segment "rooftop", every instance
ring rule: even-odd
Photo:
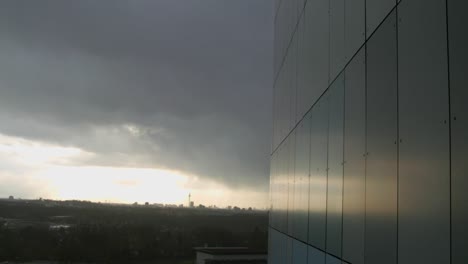
[[[245,247],[200,247],[196,248],[193,248],[198,252],[202,252],[207,254],[216,255],[260,255],[267,254],[267,251],[263,250],[250,249]],[[234,262],[230,262],[228,263],[232,263]]]

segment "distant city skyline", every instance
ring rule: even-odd
[[[202,209],[221,209],[239,211],[253,211],[267,211],[270,209],[267,207],[256,207],[252,206],[244,207],[233,204],[235,205],[218,206],[214,204],[210,204],[194,203],[194,201],[191,201],[191,205],[186,203],[179,203],[181,204],[173,203],[162,203],[154,202],[156,203],[146,202],[142,203],[136,202],[131,203],[127,202],[110,201],[108,200],[101,201],[97,201],[74,199],[51,199],[41,197],[33,199],[34,198],[28,198],[16,197],[11,195],[7,197],[0,197],[0,201],[35,203],[58,205],[62,204],[66,205],[81,204],[100,205],[119,206],[134,206],[154,208],[179,208]]]

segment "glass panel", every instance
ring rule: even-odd
[[[274,25],[274,27],[273,32],[274,30],[273,43],[273,73],[276,78],[277,72],[278,74],[280,60],[279,51],[279,29],[278,22],[275,18]]]
[[[365,0],[346,0],[345,3],[345,62],[347,63],[358,50],[365,41]]]
[[[280,248],[281,254],[281,259],[280,263],[284,263],[287,264],[291,263],[292,258],[291,257],[292,243],[291,239],[287,236],[283,234],[281,234],[281,250]]]
[[[279,165],[279,152],[276,152],[274,156],[274,167],[272,183],[272,187],[273,191],[272,196],[273,201],[272,202],[273,209],[272,213],[272,217],[273,221],[271,225],[275,228],[279,228],[278,222],[278,218],[280,205],[278,197],[279,197],[278,186]]]
[[[309,173],[310,151],[310,118],[306,117],[297,127],[296,138],[296,147],[295,170],[295,177],[294,204],[295,222],[293,226],[294,229],[293,236],[303,241],[307,241],[308,215],[308,205],[309,183]]]
[[[287,258],[285,263],[287,264],[291,264],[293,260],[293,241],[295,240],[289,237],[286,237],[287,240],[286,253]]]
[[[348,66],[345,72],[345,125],[344,156],[343,205],[343,259],[355,264],[360,264],[364,262],[364,239],[365,217],[365,159],[364,155],[365,151],[365,93],[366,89],[365,68],[365,50],[361,49]]]
[[[281,225],[280,231],[284,233],[288,233],[288,213],[289,183],[289,144],[290,144],[289,140],[285,140],[283,145],[282,152],[282,162],[281,185],[281,197],[282,195],[281,202],[282,206],[281,207]]]
[[[281,91],[280,99],[281,101],[281,116],[280,137],[279,141],[281,142],[287,135],[289,131],[289,121],[290,113],[291,105],[290,107],[291,100],[290,96],[291,96],[289,84],[289,75],[290,77],[289,68],[289,62],[291,57],[289,53],[288,53],[285,60],[285,64],[283,66],[280,73],[281,81],[280,87]]]
[[[300,15],[304,8],[306,0],[296,0],[298,1],[297,6],[298,11],[298,15]]]
[[[328,55],[329,47],[329,31],[328,0],[316,0],[314,1],[307,1],[302,20],[298,28],[299,32],[303,32],[303,37],[298,44],[298,73],[297,77],[298,85],[297,99],[298,103],[297,114],[301,118],[318,99],[328,86],[329,70],[329,59]]]
[[[269,249],[268,256],[269,260],[268,263],[278,264],[282,264],[283,255],[283,253],[284,245],[283,247],[284,242],[283,242],[286,237],[280,233],[275,230],[270,228],[269,231]]]
[[[295,171],[295,130],[289,136],[287,140],[288,142],[288,170],[287,174],[288,174],[287,178],[288,184],[288,200],[287,204],[288,214],[288,227],[287,234],[292,235],[293,233],[293,225],[295,221],[294,203]]]
[[[296,103],[297,73],[296,75],[297,69],[297,34],[295,34],[288,52],[288,66],[287,64],[288,71],[288,89],[290,104],[289,102],[288,117],[288,127],[287,134],[295,127],[296,123]]]
[[[280,144],[283,137],[284,117],[284,103],[286,95],[284,93],[285,89],[284,88],[284,80],[283,76],[284,74],[283,70],[281,70],[278,76],[275,86],[275,101],[276,99],[275,106],[275,146],[278,146]]]
[[[269,192],[270,197],[270,201],[269,224],[270,226],[275,227],[275,223],[276,203],[276,185],[275,181],[276,169],[276,153],[275,153],[271,156],[270,165],[270,194]]]
[[[292,263],[295,264],[306,264],[307,262],[307,245],[303,243],[296,240],[293,240],[293,252]]]
[[[399,145],[399,185],[398,264],[427,263],[450,263],[450,184],[449,165],[448,88],[445,1],[435,0],[413,0],[400,2],[398,9],[399,22],[398,37],[398,66],[399,134],[401,143]]]
[[[288,150],[287,146],[288,142],[286,141],[280,146],[279,155],[279,167],[280,165],[277,186],[278,190],[278,230],[279,230],[285,233],[287,232],[287,212],[288,190],[288,178],[287,169],[288,155],[287,157]]]
[[[398,129],[397,112],[397,70],[396,11],[387,19],[367,43],[367,144],[366,205],[366,262],[373,263],[392,264],[396,263],[397,243],[397,136]]]
[[[452,124],[452,133],[451,137],[452,143],[452,204],[452,264],[459,264],[466,263],[468,256],[468,228],[465,227],[468,222],[468,194],[466,190],[468,183],[468,142],[467,138],[468,132],[468,106],[466,102],[468,101],[468,38],[466,27],[468,23],[466,12],[468,9],[468,2],[464,1],[448,0],[448,10],[450,70],[450,80]]]
[[[330,42],[330,77],[329,82],[332,82],[344,67],[345,63],[345,0],[330,0],[330,30],[329,34]],[[320,50],[320,52],[324,52],[324,50]]]
[[[273,146],[276,146],[286,137],[296,124],[296,92],[297,80],[296,76],[297,72],[296,68],[297,48],[297,41],[295,37],[285,59],[284,64],[279,73],[274,88],[274,131]]]
[[[273,232],[273,231],[270,227],[268,230],[268,263],[273,264],[275,264],[274,257],[275,257],[273,252],[274,252],[275,247],[274,246],[273,237],[274,239]],[[271,224],[271,219],[269,223]]]
[[[327,164],[327,155],[328,125],[328,100],[326,96],[321,98],[319,102],[312,108],[310,123],[311,128],[310,131],[310,167],[309,190],[309,231],[308,240],[310,244],[323,250],[325,249],[326,208],[327,176],[326,172]]]
[[[314,248],[309,246],[308,249],[308,264],[325,264],[325,253]]]
[[[327,254],[326,257],[326,264],[342,264],[341,260],[337,258]]]
[[[279,95],[279,90],[278,83],[275,83],[274,87],[273,88],[273,127],[272,146],[272,150],[276,149],[279,143]]]
[[[304,116],[308,109],[307,104],[308,99],[307,94],[307,86],[305,82],[307,67],[306,63],[305,34],[305,13],[298,23],[298,27],[296,32],[297,38],[298,57],[297,58],[297,78],[296,101],[296,119],[299,120]]]
[[[371,1],[366,1],[366,32],[368,38],[375,31],[377,27],[384,19],[396,4],[396,0],[373,0]]]
[[[327,238],[326,251],[336,256],[341,256],[342,228],[342,206],[343,202],[342,198],[343,190],[343,149],[344,99],[344,74],[341,74],[331,86],[329,98],[330,105],[329,118],[328,162],[328,175],[327,179],[328,183],[327,194]]]

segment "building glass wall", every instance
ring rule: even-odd
[[[466,33],[468,0],[275,0],[274,95],[274,119],[271,161],[269,263],[309,263],[313,264],[346,263],[358,264],[389,263],[462,264],[468,259],[468,161],[468,37]]]

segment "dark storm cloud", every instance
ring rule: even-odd
[[[270,0],[196,0],[176,1],[172,0],[104,1],[29,1],[9,0],[0,3],[0,133],[78,147],[97,154],[82,164],[122,166],[139,166],[180,170],[223,182],[232,186],[267,185],[271,119],[271,88],[272,13]]]

